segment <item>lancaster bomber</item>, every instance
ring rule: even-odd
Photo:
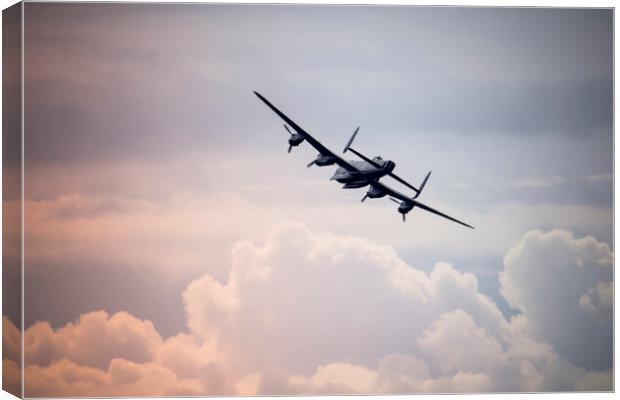
[[[259,93],[254,91],[255,95],[261,100],[273,111],[285,121],[284,127],[289,134],[288,145],[289,154],[293,147],[299,146],[302,142],[306,141],[318,151],[318,156],[306,166],[309,167],[315,165],[320,167],[334,165],[338,166],[331,179],[343,184],[343,188],[347,189],[368,187],[367,193],[361,200],[380,198],[387,196],[393,201],[399,204],[398,211],[402,215],[403,223],[406,219],[406,214],[416,207],[440,216],[462,225],[474,229],[472,226],[447,215],[416,200],[421,193],[431,173],[429,172],[418,188],[393,173],[396,163],[390,160],[385,160],[378,156],[371,159],[360,152],[351,147],[356,136],[359,131],[359,126],[354,132],[344,149],[343,153],[351,152],[360,158],[360,160],[345,160],[327,148],[278,109]],[[380,179],[385,176],[389,176],[415,192],[415,196],[409,197],[402,193],[385,185]]]

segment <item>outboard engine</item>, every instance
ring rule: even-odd
[[[411,211],[414,207],[414,203],[404,202],[405,201],[401,202],[398,208],[398,212],[402,214],[402,218],[403,222],[406,222],[406,214]]]
[[[403,222],[406,222],[406,214],[412,210],[415,206],[413,202],[400,201],[396,199],[390,197],[390,200],[398,204],[399,204],[398,211],[400,214],[401,212]]]
[[[414,208],[414,204],[413,203],[405,202],[401,202],[401,203],[398,208],[399,213],[404,214],[406,214]]]
[[[292,148],[297,146],[303,142],[304,141],[304,137],[298,133],[294,132],[296,133],[291,132],[291,131],[285,123],[284,127],[290,135],[290,137],[288,140],[289,145],[288,152],[289,153],[291,152]]]

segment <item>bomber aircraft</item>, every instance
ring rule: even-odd
[[[366,198],[379,198],[387,196],[393,201],[399,204],[398,211],[402,216],[404,222],[406,214],[416,207],[440,216],[462,225],[474,229],[472,226],[447,215],[416,200],[421,193],[430,175],[430,171],[426,176],[418,189],[398,176],[393,172],[396,165],[394,161],[385,160],[378,156],[371,159],[351,147],[356,136],[359,131],[359,126],[354,132],[344,149],[343,154],[349,151],[358,156],[362,160],[345,160],[327,148],[277,108],[258,92],[254,91],[255,95],[273,111],[285,121],[284,127],[290,136],[288,141],[289,145],[288,152],[290,153],[293,147],[299,146],[302,142],[306,141],[316,149],[319,153],[315,159],[306,166],[316,165],[320,167],[334,165],[338,166],[331,179],[343,184],[343,188],[349,189],[353,188],[370,187],[362,199],[362,203]],[[409,197],[379,181],[383,176],[389,176],[416,192],[413,197]],[[292,127],[292,132],[288,126]]]

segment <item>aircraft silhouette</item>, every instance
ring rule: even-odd
[[[421,193],[432,172],[428,172],[418,189],[393,173],[396,165],[394,161],[382,159],[379,155],[371,159],[360,152],[351,147],[353,142],[359,131],[359,126],[354,132],[344,149],[342,153],[352,152],[362,160],[345,160],[327,148],[277,108],[258,92],[254,91],[256,96],[285,121],[284,127],[290,136],[288,140],[289,145],[288,152],[305,141],[314,147],[319,153],[315,159],[309,163],[307,167],[314,165],[321,167],[333,165],[338,166],[331,179],[343,184],[343,188],[348,189],[369,186],[366,195],[361,199],[362,203],[367,198],[373,199],[388,196],[393,201],[399,204],[398,211],[402,216],[403,221],[406,221],[406,214],[416,207],[470,228],[474,229],[472,226],[447,215],[416,200]],[[410,197],[384,184],[380,179],[385,176],[389,176],[416,192],[414,196]],[[293,131],[287,127],[292,127]]]

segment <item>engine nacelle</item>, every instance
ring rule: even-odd
[[[315,160],[314,163],[318,166],[327,166],[335,164],[336,160],[334,157],[327,155],[319,154]]]
[[[367,192],[367,197],[374,199],[384,197],[387,193],[382,189],[373,185],[371,185]]]
[[[402,202],[401,203],[398,208],[398,212],[402,214],[406,214],[411,211],[414,207],[414,203]]]
[[[297,146],[303,142],[304,141],[304,137],[301,135],[297,133],[293,133],[288,140],[289,145],[292,146]]]

